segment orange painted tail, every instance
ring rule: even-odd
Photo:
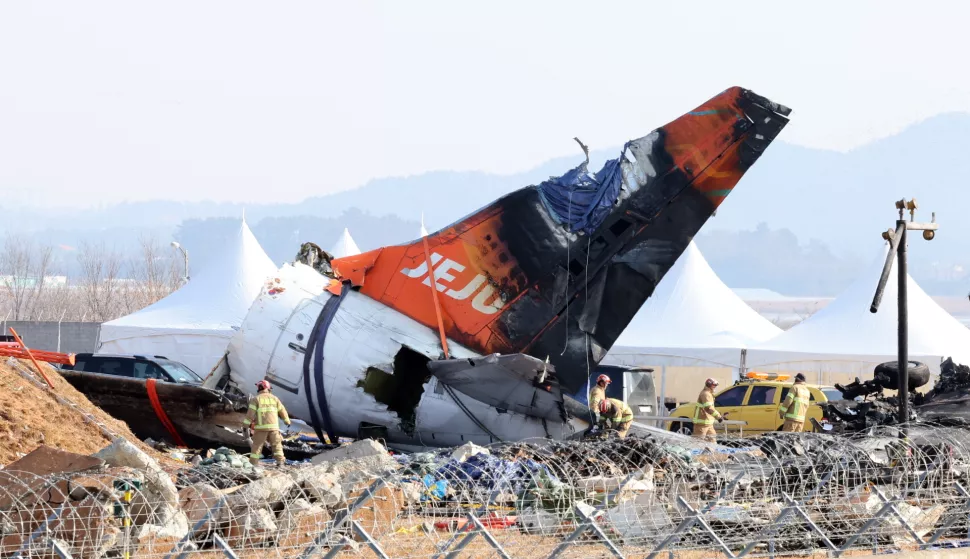
[[[587,382],[587,365],[599,362],[700,228],[787,123],[789,110],[743,89],[733,87],[649,135],[627,143],[618,159],[610,162],[595,177],[588,174],[584,164],[561,177],[511,193],[466,218],[427,237],[429,259],[420,240],[332,261],[333,269],[365,294],[436,330],[438,322],[431,292],[432,274],[447,337],[481,353],[526,353],[541,359],[550,357],[564,386],[572,392]]]

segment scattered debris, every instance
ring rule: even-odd
[[[464,462],[468,457],[480,454],[490,454],[489,450],[483,447],[481,447],[471,442],[469,442],[454,450],[451,454],[451,458],[459,462]]]
[[[879,426],[889,426],[898,424],[899,401],[897,396],[883,396],[883,390],[895,390],[898,385],[897,363],[889,362],[877,366],[872,380],[863,381],[857,377],[853,383],[846,385],[835,384],[845,399],[820,403],[823,413],[833,427],[832,431],[839,434],[864,431]],[[955,426],[970,425],[970,367],[956,364],[948,357],[941,365],[941,375],[931,391],[925,395],[914,391],[929,382],[929,371],[925,364],[910,361],[910,390],[909,423],[924,422]]]
[[[313,242],[306,242],[301,245],[300,249],[295,258],[295,261],[306,265],[312,268],[324,276],[331,278],[336,277],[330,263],[334,257]]]

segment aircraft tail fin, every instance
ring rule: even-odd
[[[427,258],[422,240],[332,261],[337,274],[353,283],[363,293],[437,330],[439,324],[430,290],[433,278],[447,337],[481,353],[525,353],[544,360],[549,355],[565,388],[573,391],[586,382],[587,368],[600,361],[690,241],[787,123],[790,109],[734,86],[668,124],[625,145],[620,155],[593,175],[583,163],[559,177],[512,192],[471,215],[427,237],[430,254]]]

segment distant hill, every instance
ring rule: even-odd
[[[846,153],[808,148],[776,142],[746,176],[699,236],[698,244],[722,279],[733,287],[770,289],[786,295],[832,295],[845,287],[862,262],[868,262],[881,232],[894,224],[893,201],[903,197],[916,197],[921,205],[916,218],[927,221],[934,210],[942,228],[934,241],[928,243],[917,237],[911,241],[912,275],[933,295],[965,295],[970,286],[965,270],[970,270],[970,257],[961,241],[970,237],[970,223],[961,213],[970,209],[970,190],[966,186],[970,164],[970,113],[936,115],[897,134]],[[42,242],[71,247],[84,239],[111,242],[130,247],[146,232],[202,245],[215,230],[206,231],[205,220],[212,218],[239,218],[244,211],[255,232],[275,260],[296,251],[295,237],[327,243],[348,226],[362,249],[410,240],[423,212],[428,229],[435,230],[457,220],[503,194],[563,173],[582,160],[578,148],[576,155],[548,161],[527,172],[508,176],[477,172],[436,171],[413,176],[375,179],[360,187],[294,204],[274,204],[269,190],[266,204],[181,203],[165,201],[124,204],[73,213],[22,209],[5,212],[0,231],[27,232]],[[619,153],[619,146],[592,152],[592,169]],[[196,249],[200,263],[206,249]]]

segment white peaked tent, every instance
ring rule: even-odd
[[[814,379],[810,373],[815,372],[822,379],[835,373],[866,378],[877,364],[895,360],[897,356],[897,304],[898,284],[895,260],[878,312],[873,315],[870,308],[884,264],[888,248],[883,247],[866,271],[844,292],[823,309],[779,336],[747,350],[746,365],[751,370],[805,372],[811,383]],[[970,363],[970,331],[931,299],[911,277],[907,277],[909,340],[908,344],[910,360],[923,361],[933,373],[938,373],[941,359],[952,357],[957,362]]]
[[[159,301],[130,315],[103,324],[101,328],[99,353],[161,355],[185,364],[204,378],[224,355],[230,338],[241,323],[265,282],[277,273],[277,268],[261,247],[244,220],[238,230],[226,244],[218,256],[210,261],[181,288]]]
[[[608,364],[689,367],[729,367],[736,370],[740,367],[742,350],[756,343],[763,342],[781,334],[781,330],[750,307],[717,277],[695,244],[691,242],[623,333],[604,361]]]
[[[351,236],[348,229],[345,228],[339,239],[338,239],[329,252],[333,257],[338,258],[360,254],[361,252]]]

